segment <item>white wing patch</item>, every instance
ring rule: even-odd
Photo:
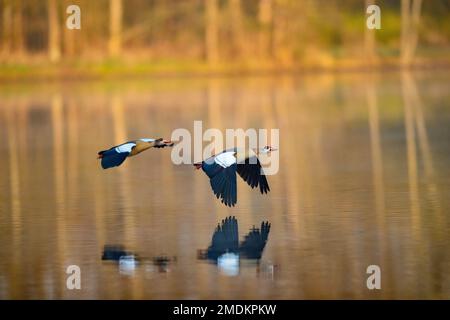
[[[230,167],[232,165],[236,163],[236,157],[234,156],[235,152],[234,151],[232,152],[225,152],[218,155],[214,158],[214,161],[219,165],[224,168]]]
[[[132,148],[137,145],[134,143],[126,143],[121,145],[120,145],[115,148],[116,152],[120,153],[131,152]]]
[[[142,138],[138,140],[149,143],[150,142],[154,142],[155,140],[156,139],[146,138]]]

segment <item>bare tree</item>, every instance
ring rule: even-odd
[[[58,15],[58,11],[57,4],[56,0],[48,0],[48,27],[49,31],[48,46],[48,51],[49,57],[51,62],[57,62],[61,59],[60,36],[60,27]]]
[[[370,30],[370,29],[366,27],[365,29],[364,36],[364,49],[367,60],[371,62],[372,63],[376,55],[375,50],[376,43],[375,36],[375,30]],[[373,5],[377,2],[374,0],[365,0],[365,8],[367,9],[369,5]]]
[[[111,56],[117,56],[121,53],[122,43],[122,17],[123,13],[122,0],[110,0],[110,25],[109,48],[109,52]]]
[[[260,0],[259,3],[258,13],[259,29],[258,42],[259,40],[259,56],[263,59],[267,58],[270,52],[271,45],[271,34],[273,15],[273,9],[272,11],[273,1],[271,0]]]
[[[74,35],[75,35],[74,30],[70,30],[69,28],[64,28],[63,35],[63,37],[64,55],[69,57],[74,55],[75,52],[76,42]],[[72,0],[65,0],[64,4],[66,8],[67,7],[72,4]]]
[[[217,64],[219,56],[218,49],[218,5],[217,0],[205,0],[206,26],[205,38],[206,52],[206,57],[209,64],[212,65]]]
[[[16,53],[22,54],[24,50],[24,41],[23,22],[22,15],[23,5],[22,0],[15,0],[14,3],[13,17],[14,35],[14,49]]]
[[[243,35],[244,34],[243,21],[241,5],[241,0],[229,0],[230,19],[230,23],[232,35],[233,54],[236,56],[240,56],[243,55],[244,48],[244,44]]]
[[[417,46],[418,42],[418,31],[420,22],[421,8],[422,4],[422,0],[401,0],[401,62],[403,66],[408,66],[412,63]]]
[[[274,58],[277,63],[287,64],[291,64],[293,60],[293,51],[295,46],[304,41],[298,37],[299,35],[298,30],[302,30],[301,35],[302,37],[311,31],[307,26],[307,17],[316,11],[318,9],[315,9],[318,5],[316,1],[307,1],[303,2],[286,0],[271,0],[272,5],[271,10],[271,21],[266,28],[269,47],[266,51]],[[312,45],[309,42],[307,46]]]
[[[2,52],[4,56],[8,56],[10,54],[12,47],[12,2],[9,0],[3,0],[2,25]]]

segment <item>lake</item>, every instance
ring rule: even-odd
[[[208,78],[171,78],[106,81],[4,83],[0,85],[0,295],[1,299],[322,299],[349,298],[374,299],[450,298],[450,89],[450,75],[445,70],[410,73],[338,73],[310,75]],[[238,203],[229,209],[214,197],[206,175],[189,165],[172,164],[170,148],[152,149],[124,162],[121,167],[102,170],[96,157],[98,151],[129,140],[143,137],[168,138],[176,127],[192,130],[195,119],[203,121],[204,128],[272,128],[280,130],[279,173],[268,177],[271,192],[263,196],[238,178]],[[253,226],[259,228],[263,220],[272,225],[260,260],[241,259],[231,273],[213,261],[198,259],[198,250],[208,248],[216,225],[230,215],[238,220],[240,241]],[[101,259],[105,245],[120,246],[143,258],[135,267]],[[68,290],[66,268],[75,264],[81,269],[81,290]],[[381,271],[381,290],[369,290],[366,285],[369,265],[378,265]],[[154,261],[155,257],[168,257],[168,262],[158,266]]]

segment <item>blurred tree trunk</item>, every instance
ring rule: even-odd
[[[57,62],[61,59],[60,36],[60,28],[58,16],[57,0],[48,0],[48,26],[49,30],[48,45],[48,51],[49,57],[51,62]]]
[[[285,36],[285,31],[286,23],[280,13],[281,9],[280,0],[274,0],[273,16],[272,29],[272,36],[271,51],[274,59],[277,60],[281,56],[280,49],[284,47],[283,44]]]
[[[14,49],[16,53],[21,54],[24,52],[24,41],[23,22],[22,15],[23,7],[22,0],[15,0],[14,3],[13,17],[14,37]]]
[[[233,52],[233,56],[241,57],[244,53],[244,49],[243,32],[244,34],[243,26],[243,22],[241,4],[241,0],[229,0],[229,6],[231,19],[230,22],[232,32]]]
[[[297,3],[286,0],[271,0],[272,6],[271,13],[272,11],[272,17],[271,26],[269,23],[267,31],[270,37],[268,41],[269,47],[267,50],[277,63],[287,64],[291,64],[293,59],[293,44],[299,41],[292,33],[295,25],[300,26],[305,23],[306,17],[308,12],[311,12],[311,7],[315,5],[315,1],[309,2],[303,2],[301,5],[301,12],[297,11],[295,15],[295,19],[292,18],[292,12],[295,12]],[[312,45],[309,42],[307,46]]]
[[[410,17],[410,0],[401,0],[401,35],[400,44],[401,56],[402,62],[403,62],[406,51],[408,35],[408,30],[410,23],[409,21]]]
[[[123,16],[122,0],[110,0],[110,27],[109,48],[109,52],[111,56],[116,56],[120,55],[122,46],[122,14]]]
[[[74,55],[75,51],[75,43],[74,30],[71,30],[67,28],[64,28],[64,53],[66,56],[71,57]]]
[[[376,49],[375,30],[371,30],[365,26],[364,39],[364,49],[367,60],[372,64],[376,56]],[[367,9],[369,5],[376,4],[376,0],[365,0],[365,10]]]
[[[205,40],[206,50],[206,56],[207,60],[210,65],[215,65],[218,61],[219,56],[218,51],[218,5],[217,0],[205,0],[206,24]]]
[[[401,0],[401,61],[402,65],[407,66],[411,65],[417,47],[418,39],[418,32],[420,21],[421,10],[422,0]]]
[[[74,35],[75,35],[74,30],[70,30],[69,28],[65,27],[64,26],[63,38],[64,52],[65,56],[69,56],[70,57],[74,55],[75,51],[75,46],[76,44]],[[65,8],[66,8],[74,2],[71,0],[65,0],[64,4]]]
[[[3,0],[2,25],[2,54],[7,57],[11,53],[12,43],[12,4],[11,0]]]
[[[258,10],[259,32],[258,38],[259,44],[259,57],[262,59],[267,59],[271,54],[271,31],[273,16],[273,12],[272,8],[273,4],[272,0],[260,0]]]
[[[413,32],[411,35],[409,52],[411,61],[415,53],[418,43],[418,36],[420,23],[422,0],[413,0],[412,9],[412,26]]]

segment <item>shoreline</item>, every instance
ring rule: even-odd
[[[378,62],[373,64],[363,63],[359,60],[348,63],[336,62],[329,65],[305,65],[283,66],[272,64],[266,64],[261,67],[224,64],[211,67],[203,63],[194,63],[185,65],[152,63],[147,62],[128,64],[123,61],[112,65],[107,62],[95,63],[87,63],[77,66],[62,63],[58,64],[44,63],[46,64],[25,65],[10,63],[0,65],[0,85],[11,82],[46,81],[72,82],[81,81],[101,81],[177,78],[208,78],[221,77],[225,78],[242,77],[264,77],[273,76],[322,74],[367,73],[411,71],[428,71],[450,69],[450,60],[446,59],[434,60],[428,59],[418,60],[409,66],[402,66],[398,61]]]

